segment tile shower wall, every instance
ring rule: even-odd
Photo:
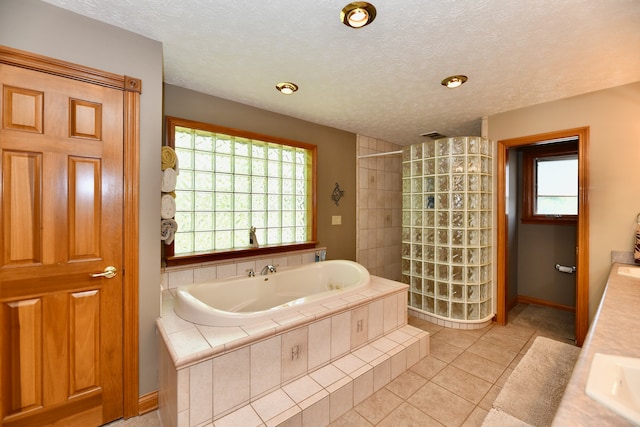
[[[441,319],[450,319],[457,322],[481,322],[492,316],[491,230],[492,224],[492,170],[491,143],[487,138],[473,137],[458,137],[435,140],[403,148],[402,186],[402,281],[410,285],[409,306]]]
[[[358,190],[357,205],[357,261],[368,269],[370,273],[379,276],[392,280],[401,281],[401,204],[402,179],[401,175],[402,159],[400,154],[357,159],[357,186]],[[398,151],[403,148],[398,145],[369,137],[357,135],[358,156]]]

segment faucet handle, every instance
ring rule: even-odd
[[[248,277],[253,277],[255,276],[255,272],[253,268],[251,268],[244,271],[248,273]]]

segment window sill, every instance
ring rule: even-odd
[[[553,216],[534,216],[532,217],[525,217],[521,218],[521,224],[536,224],[559,225],[577,225],[577,216],[563,216],[559,217]]]
[[[245,248],[227,251],[187,254],[189,255],[171,256],[165,258],[166,267],[172,267],[203,263],[215,261],[228,260],[289,252],[315,248],[319,242],[312,241],[308,242],[288,245],[268,246],[253,248]]]

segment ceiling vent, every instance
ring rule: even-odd
[[[430,131],[432,132],[428,132],[421,134],[419,136],[428,137],[435,140],[436,139],[446,138],[446,136],[436,131]]]

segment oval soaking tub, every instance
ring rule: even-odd
[[[241,326],[269,319],[302,307],[321,303],[333,298],[339,298],[344,295],[358,292],[369,286],[370,276],[366,268],[356,262],[345,260],[331,260],[282,269],[273,274],[218,280],[205,283],[182,286],[177,289],[174,309],[177,315],[186,320],[194,323],[211,326]]]

